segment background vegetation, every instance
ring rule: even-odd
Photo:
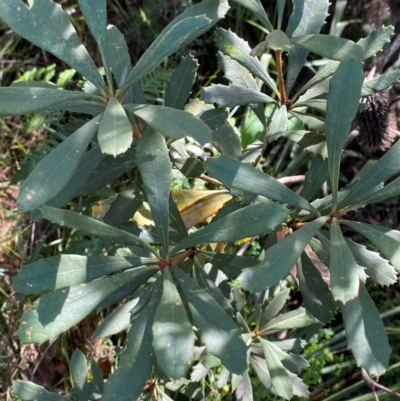
[[[11,286],[11,279],[20,269],[22,264],[60,253],[77,253],[85,250],[89,256],[112,250],[112,243],[102,238],[87,237],[81,232],[58,227],[41,221],[32,224],[16,210],[15,204],[20,181],[24,179],[41,158],[74,131],[80,117],[57,111],[0,119],[1,138],[0,165],[0,306],[0,346],[3,351],[0,361],[0,378],[1,394],[7,400],[12,399],[9,386],[15,379],[29,379],[56,391],[69,391],[70,377],[68,367],[72,353],[77,348],[85,351],[87,356],[98,361],[104,378],[108,376],[118,362],[114,352],[125,343],[124,335],[113,336],[110,340],[92,340],[92,334],[103,318],[95,313],[50,343],[42,345],[20,345],[17,336],[18,320],[26,305],[31,305],[34,299],[16,294]],[[311,386],[311,400],[373,399],[374,395],[356,366],[344,339],[342,319],[338,317],[311,335],[303,355],[311,365],[303,374],[303,381]],[[18,80],[49,80],[69,89],[82,85],[77,76],[57,59],[14,34],[6,27],[0,25],[0,71],[1,85],[6,86]],[[191,1],[155,1],[113,0],[109,3],[109,22],[119,27],[125,35],[133,62],[139,58],[170,20],[191,5]],[[212,33],[208,32],[189,46],[172,57],[142,82],[146,98],[153,103],[161,102],[169,79],[180,58],[189,53],[198,58],[200,67],[192,96],[211,83],[226,83],[218,67]],[[333,2],[324,32],[341,31],[343,36],[357,41],[368,26],[375,27],[390,19],[384,7],[373,8],[381,2],[369,1],[369,14],[360,13],[365,3],[351,0]],[[393,387],[398,393],[398,370],[400,366],[399,318],[400,302],[398,284],[383,288],[371,286],[369,290],[382,315],[392,348],[391,370],[379,382],[386,388]],[[256,20],[245,8],[233,3],[227,18],[219,23],[219,27],[230,28],[254,47],[264,35]],[[295,150],[280,140],[269,145],[268,158],[265,163],[276,177],[287,175],[304,175],[304,167],[294,164]],[[398,228],[398,197],[368,207],[354,213],[354,220]],[[103,214],[114,194],[132,178],[127,174],[119,180],[115,187],[106,189],[78,206],[92,215]],[[262,128],[245,109],[239,107],[231,117],[244,145],[253,141]],[[369,158],[357,144],[352,144],[345,153],[341,172],[343,182],[350,181]],[[217,386],[222,371],[211,368],[203,384],[207,400],[234,399],[230,386]],[[58,1],[69,13],[80,36],[89,49],[95,49],[75,1]],[[198,182],[177,174],[174,181],[175,188],[207,188]],[[301,296],[289,278],[290,301],[286,306],[287,310],[296,309],[302,302]],[[257,254],[261,245],[254,241],[236,245],[238,253],[248,255]],[[298,81],[299,86],[308,80],[314,66],[310,63],[310,75],[305,71]],[[275,10],[274,2],[264,2],[266,9]],[[396,92],[395,87],[392,94],[394,107],[397,113]],[[359,241],[359,237],[349,229],[348,235]],[[396,53],[389,62],[396,64]],[[99,58],[99,54],[91,54],[94,59]],[[395,397],[385,393],[384,397]]]

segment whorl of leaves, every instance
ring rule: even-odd
[[[399,139],[399,133],[397,129],[397,123],[394,115],[391,111],[390,98],[389,92],[381,92],[363,99],[361,100],[367,104],[367,108],[356,117],[356,123],[358,124],[359,134],[357,139],[361,147],[366,154],[376,156],[380,156],[391,147],[393,143]]]

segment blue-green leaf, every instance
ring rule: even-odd
[[[357,43],[362,46],[365,52],[365,58],[374,57],[378,52],[382,50],[384,45],[389,42],[394,33],[394,27],[389,25],[390,26],[383,26],[378,29],[373,29],[370,33],[366,38],[360,39]]]
[[[103,300],[114,291],[127,282],[135,281],[137,287],[147,280],[157,271],[158,267],[143,267],[142,268],[86,283],[57,290],[41,297],[22,315],[20,327],[18,333],[19,337],[23,343],[35,342],[40,344],[55,337],[59,334],[67,330],[85,317]]]
[[[242,374],[247,369],[246,354],[246,347],[241,337],[237,326],[225,312],[212,296],[202,289],[188,276],[177,267],[173,267],[172,270],[179,282],[186,301],[188,302],[194,323],[198,329],[198,334],[202,342],[206,346],[208,351],[220,359],[222,363],[231,373],[238,374]]]
[[[327,161],[322,159],[322,158],[317,156],[312,159],[312,163],[311,167],[306,174],[306,176],[300,196],[309,201],[321,188],[325,181],[327,181],[329,174]]]
[[[32,382],[20,380],[16,380],[12,386],[12,392],[23,400],[26,401],[34,401],[38,400],[43,401],[68,401],[68,399],[58,394],[49,392],[43,387],[36,384]]]
[[[132,126],[126,114],[124,109],[117,99],[112,96],[110,99],[99,127],[98,136],[99,145],[103,153],[114,156],[115,157],[121,153],[125,153],[131,144],[133,139],[133,135]]]
[[[244,269],[238,278],[239,282],[243,288],[253,293],[258,291],[262,291],[277,284],[288,275],[291,269],[295,264],[307,245],[321,226],[329,219],[325,216],[317,219],[307,224],[292,234],[286,236],[283,240],[278,242],[267,250],[263,260],[257,265],[253,267]],[[290,248],[290,252],[286,251]]]
[[[282,105],[273,118],[270,125],[267,133],[265,136],[265,140],[269,142],[277,139],[281,137],[286,131],[288,123],[288,116],[287,109],[286,105]]]
[[[272,177],[256,169],[251,165],[237,161],[226,156],[222,156],[217,158],[208,158],[205,167],[206,171],[213,177],[221,181],[225,186],[238,189],[257,195],[261,195],[271,199],[296,206],[309,211],[317,215],[320,213],[304,199]]]
[[[400,69],[394,69],[396,70],[389,71],[370,80],[365,81],[362,90],[362,96],[371,96],[377,93],[385,90],[389,88],[398,82],[400,78]]]
[[[221,154],[226,155],[232,158],[239,159],[242,153],[242,149],[241,142],[239,137],[232,126],[227,122],[213,130],[211,138],[211,142]]]
[[[71,357],[70,366],[70,371],[72,378],[74,391],[77,391],[79,395],[79,399],[82,401],[88,401],[88,392],[87,369],[87,361],[85,356],[81,350],[77,349],[73,352]]]
[[[169,239],[169,226],[168,222],[169,218],[169,203],[170,189],[172,181],[172,165],[169,158],[168,148],[167,148],[164,137],[158,132],[151,130],[145,130],[142,137],[139,139],[137,147],[137,160],[138,166],[143,182],[144,189],[154,222],[162,244],[166,253],[168,253]]]
[[[327,103],[326,130],[328,153],[328,166],[330,175],[332,196],[333,196],[333,208],[336,208],[338,187],[339,173],[342,150],[348,135],[352,121],[357,111],[361,92],[362,85],[364,80],[364,75],[361,62],[354,59],[349,59],[342,62],[334,74],[330,82]]]
[[[330,285],[334,299],[345,303],[353,299],[358,295],[360,280],[359,278],[357,264],[352,253],[344,239],[337,219],[333,218],[330,230],[331,244],[330,271]]]
[[[256,17],[258,17],[264,26],[268,31],[272,31],[275,29],[274,28],[268,17],[260,0],[233,0],[237,3],[247,8],[253,12]]]
[[[134,105],[126,105],[125,109],[141,119],[154,129],[158,131],[165,136],[169,138],[179,139],[188,136],[192,137],[203,145],[209,142],[212,131],[201,119],[188,112],[172,108],[153,105],[140,106]]]
[[[171,251],[172,254],[176,254],[179,251],[188,247],[204,243],[213,243],[230,242],[247,237],[251,237],[265,233],[274,229],[286,220],[289,211],[284,207],[275,203],[262,203],[240,209],[221,218],[186,238]],[[259,216],[263,216],[262,220]]]
[[[163,270],[163,294],[160,303],[157,308],[152,329],[154,338],[153,343],[154,352],[158,363],[164,372],[170,377],[175,380],[185,376],[194,357],[194,346],[195,336],[192,325],[187,316],[186,311],[171,274],[170,270],[167,268]]]
[[[132,257],[100,256],[86,256],[62,254],[57,256],[41,259],[33,263],[24,266],[23,270],[13,279],[13,287],[19,292],[25,294],[35,294],[43,292],[47,290],[54,290],[73,285],[89,282],[104,275],[118,272],[122,270],[140,267],[147,265],[157,265],[157,260],[144,258]]]
[[[358,297],[353,300],[348,302],[342,307],[342,311],[346,335],[350,347],[358,365],[367,370],[370,375],[382,376],[389,366],[389,359],[391,351],[382,321],[374,302],[369,295],[363,284],[361,283]]]
[[[63,11],[60,5],[49,0],[40,0],[30,1],[28,6],[20,0],[2,0],[0,4],[0,14],[1,18],[14,32],[38,46],[48,51],[67,63],[70,66],[88,79],[100,89],[106,92],[107,88],[92,59],[80,40],[68,17]]]
[[[17,202],[18,207],[24,212],[32,211],[43,205],[49,200],[56,196],[68,183],[75,172],[89,144],[97,130],[101,116],[98,116],[87,123],[70,136],[38,163],[21,187]]]
[[[174,71],[170,79],[166,90],[164,104],[168,107],[179,109],[183,109],[190,95],[197,74],[197,70],[199,66],[198,62],[190,54],[181,60],[178,66]]]

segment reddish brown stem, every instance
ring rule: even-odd
[[[287,97],[285,89],[285,84],[283,76],[283,66],[282,55],[282,51],[278,50],[276,52],[276,61],[278,76],[278,85],[281,98],[281,104],[284,105],[287,103]]]

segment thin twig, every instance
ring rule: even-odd
[[[376,400],[380,401],[376,393],[376,389],[380,389],[381,390],[397,397],[400,398],[400,393],[395,392],[388,388],[378,383],[372,379],[370,377],[364,368],[361,368],[361,374],[362,378],[370,388],[372,391]]]
[[[201,174],[199,178],[203,179],[203,180],[218,186],[223,186],[223,183],[218,180],[208,176],[204,174]]]
[[[287,103],[287,97],[285,89],[285,84],[283,74],[283,72],[282,51],[278,50],[276,52],[276,63],[278,75],[278,84],[281,97],[281,104],[284,105]]]
[[[51,340],[45,350],[42,354],[31,373],[30,380],[31,381],[33,381],[35,374],[44,358],[52,346],[59,337],[59,335],[52,340]]]
[[[297,175],[295,176],[291,176],[279,178],[277,180],[281,183],[285,185],[291,184],[295,184],[304,182],[305,178],[305,175]]]

